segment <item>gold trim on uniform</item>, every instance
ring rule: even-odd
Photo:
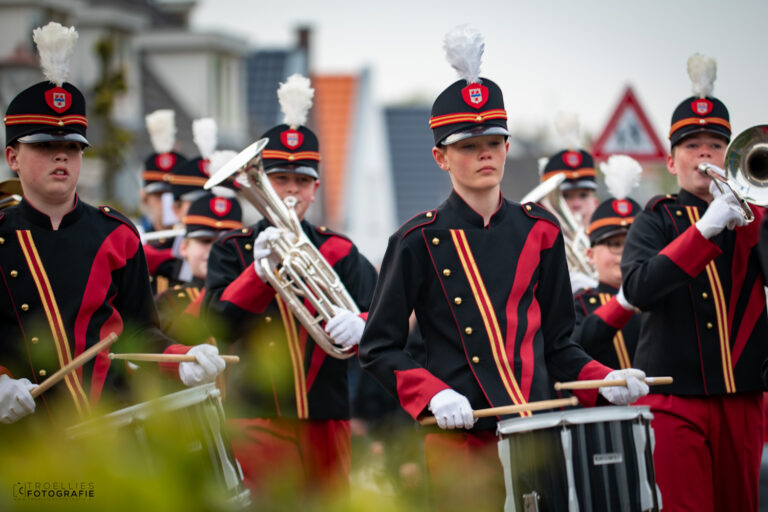
[[[631,368],[631,363],[626,346],[626,342],[621,329],[617,329],[616,333],[613,338],[613,343],[621,369]],[[605,305],[612,298],[611,294],[605,293],[599,293],[601,305]]]

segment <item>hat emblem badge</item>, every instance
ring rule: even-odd
[[[217,216],[222,217],[228,214],[232,207],[231,203],[227,198],[221,197],[215,197],[211,199],[209,204],[212,212]]]
[[[576,151],[568,151],[563,154],[563,159],[566,165],[572,168],[576,168],[580,166],[582,162],[583,158],[580,152]]]
[[[175,165],[176,159],[175,155],[171,153],[164,153],[157,155],[156,160],[157,165],[159,169],[163,171],[167,171],[171,169]]]
[[[69,109],[72,102],[72,98],[71,94],[61,87],[56,87],[45,91],[45,100],[48,106],[56,112],[61,113]]]
[[[464,102],[471,107],[476,109],[482,107],[488,101],[489,97],[488,88],[480,84],[472,83],[463,88],[461,92]]]
[[[713,107],[713,103],[705,98],[701,98],[693,101],[691,106],[694,113],[698,115],[707,115],[712,111]]]
[[[303,134],[302,134],[296,130],[288,130],[281,133],[281,141],[284,146],[290,149],[295,149],[301,146],[303,142]]]
[[[613,203],[613,208],[616,213],[621,216],[628,216],[631,212],[631,207],[628,201],[621,199],[623,200],[615,200]]]

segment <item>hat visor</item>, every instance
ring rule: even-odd
[[[218,231],[210,229],[195,229],[191,230],[188,230],[186,234],[185,233],[185,238],[190,239],[206,238],[217,239],[219,238],[219,236],[229,230],[224,230]]]
[[[489,135],[497,135],[510,136],[509,132],[504,128],[499,126],[482,126],[470,130],[458,132],[449,135],[440,143],[443,145],[449,145],[468,138]]]
[[[280,173],[290,173],[299,174],[311,177],[315,179],[319,178],[318,172],[314,168],[307,166],[281,167],[279,166],[264,170],[267,175],[271,174]]]
[[[584,189],[596,190],[597,188],[596,182],[592,180],[578,180],[574,181],[570,180],[564,180],[560,187],[561,191],[569,190]]]
[[[629,226],[616,226],[616,227],[607,229],[603,231],[599,231],[593,235],[595,236],[590,237],[590,243],[592,247],[614,236],[628,233],[629,229]]]
[[[70,141],[79,142],[89,147],[89,143],[86,138],[78,133],[70,132],[57,132],[53,133],[47,132],[39,132],[20,137],[16,140],[23,143],[35,143],[61,141]]]
[[[670,146],[674,146],[690,136],[702,133],[709,133],[721,137],[726,143],[730,143],[730,136],[725,134],[722,128],[717,128],[716,125],[705,125],[703,126],[694,126],[687,130],[682,129],[675,132],[670,140]]]

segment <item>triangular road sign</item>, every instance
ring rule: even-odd
[[[630,86],[628,86],[602,133],[593,144],[592,153],[596,159],[605,159],[612,154],[625,154],[639,161],[656,161],[665,159],[667,154],[666,149],[653,129]]]

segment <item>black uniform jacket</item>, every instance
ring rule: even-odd
[[[414,419],[420,416],[436,393],[449,387],[466,396],[474,409],[522,403],[554,397],[549,378],[561,380],[601,378],[611,370],[594,361],[569,338],[575,317],[562,235],[554,217],[536,203],[518,204],[503,199],[485,228],[482,218],[454,191],[437,210],[422,213],[404,224],[390,239],[358,355],[364,368],[374,374]],[[409,315],[415,310],[424,345],[417,351],[407,346]],[[496,419],[479,420],[475,429],[495,428]],[[595,403],[597,392],[578,393],[586,403]]]
[[[624,309],[618,302],[616,298],[617,289],[601,282],[597,288],[589,288],[581,290],[574,296],[576,320],[573,335],[574,341],[581,345],[590,356],[609,367],[623,369],[632,367],[632,361],[639,336],[640,316],[631,311]]]
[[[636,350],[634,364],[651,376],[673,376],[672,385],[651,387],[651,392],[687,395],[711,395],[762,390],[760,366],[768,353],[768,326],[763,273],[761,269],[758,244],[760,223],[765,214],[764,207],[751,206],[756,219],[746,226],[724,231],[707,241],[693,224],[706,212],[706,202],[683,190],[676,196],[670,195],[653,198],[636,218],[629,232],[622,258],[623,290],[629,302],[643,311],[639,344]]]
[[[235,347],[220,347],[220,351],[238,354],[243,362],[230,369],[227,401],[235,400],[234,408],[241,404],[246,410],[227,413],[232,417],[280,417],[310,419],[348,419],[350,414],[347,368],[349,361],[333,358],[314,342],[269,284],[262,282],[253,268],[253,244],[256,236],[270,224],[263,220],[254,226],[230,232],[214,243],[209,258],[205,292],[201,314],[219,343],[235,341]],[[303,221],[302,229],[321,254],[332,266],[360,310],[367,313],[376,280],[376,270],[350,240],[341,235]]]
[[[120,213],[107,206],[96,208],[76,199],[76,205],[63,219],[58,230],[53,230],[48,216],[38,211],[26,201],[0,212],[0,344],[0,372],[7,372],[14,378],[27,378],[37,384],[112,332],[122,336],[111,348],[116,352],[146,351],[161,352],[171,341],[157,329],[157,316],[150,288],[145,258],[135,226]],[[103,352],[41,396],[46,407],[64,411],[59,406],[85,414],[98,402],[103,390],[113,391],[122,386],[125,366],[122,361],[112,361]]]

